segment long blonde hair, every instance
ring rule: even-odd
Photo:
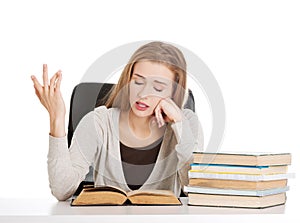
[[[173,89],[173,99],[179,108],[182,108],[184,101],[185,97],[186,83],[186,62],[184,57],[181,51],[173,45],[157,41],[146,44],[137,49],[131,57],[128,63],[123,70],[121,74],[120,78],[118,82],[111,91],[107,100],[105,104],[107,108],[113,107],[117,107],[123,110],[127,110],[130,108],[129,97],[129,86],[128,86],[132,76],[132,72],[135,64],[140,61],[150,61],[156,63],[161,63],[168,67],[175,75],[175,82],[177,86]]]

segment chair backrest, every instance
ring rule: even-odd
[[[71,97],[70,104],[69,116],[68,131],[68,144],[70,147],[71,140],[74,132],[78,124],[82,118],[96,107],[105,104],[105,97],[114,85],[109,83],[80,83],[74,87]]]
[[[114,84],[110,83],[81,83],[76,85],[73,91],[71,96],[69,116],[68,131],[68,144],[70,147],[72,137],[75,130],[78,124],[85,114],[95,109],[94,108],[105,104],[108,95]],[[193,93],[189,88],[188,93],[188,97],[184,107],[195,111],[195,103]],[[90,166],[90,170],[86,177],[85,181],[93,181],[93,170]]]

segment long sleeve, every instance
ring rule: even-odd
[[[185,108],[184,112],[184,118],[181,122],[173,123],[171,126],[174,132],[177,142],[175,149],[177,153],[178,163],[177,168],[181,185],[181,187],[188,184],[188,171],[193,160],[193,156],[192,155],[194,151],[198,151],[203,149],[204,139],[201,125],[196,114],[190,110],[186,109]]]
[[[99,142],[100,138],[96,126],[98,122],[96,113],[93,111],[83,117],[83,118],[78,125],[74,133],[70,147],[67,146],[67,137],[56,138],[49,135],[48,169],[50,188],[53,195],[59,200],[65,200],[71,197],[76,190],[81,181],[84,179],[89,170],[89,166],[93,163],[97,149],[100,143]]]

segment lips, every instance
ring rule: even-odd
[[[135,105],[136,109],[142,111],[144,111],[148,109],[150,107],[146,104],[141,102],[136,102]]]

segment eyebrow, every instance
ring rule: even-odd
[[[141,78],[145,79],[145,77],[139,74],[135,73],[132,75],[135,75]]]
[[[159,81],[160,80],[154,80],[154,82],[167,86],[167,83]],[[145,77],[139,74],[135,73],[132,75],[135,75],[143,79],[147,79]]]

